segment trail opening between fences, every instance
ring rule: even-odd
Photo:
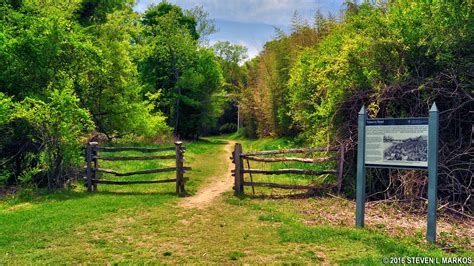
[[[253,193],[255,193],[254,186],[278,188],[283,189],[312,189],[336,187],[338,192],[340,192],[343,178],[344,158],[344,146],[342,145],[338,148],[333,147],[319,148],[302,148],[283,150],[274,150],[243,153],[241,143],[236,143],[231,159],[235,166],[232,172],[234,179],[234,190],[236,195],[240,195],[244,193],[244,186],[252,186]],[[263,182],[253,182],[253,174],[277,175],[286,174],[311,175],[316,176],[328,174],[333,174],[337,175],[337,185],[326,184],[322,185],[305,185],[283,184]],[[292,162],[315,163],[319,163],[331,161],[337,161],[337,169],[319,170],[320,171],[301,169],[285,169],[273,170],[251,169],[249,161],[253,161],[270,163],[277,162]],[[338,156],[313,158],[283,157],[268,158],[263,156],[270,155],[304,153],[311,153],[314,152],[338,152]],[[250,182],[245,182],[244,176],[247,172],[250,178]],[[247,169],[245,169],[244,160],[247,160]]]
[[[98,142],[88,142],[86,149],[86,178],[87,190],[88,192],[97,191],[97,184],[106,184],[121,185],[140,184],[167,183],[176,182],[176,193],[185,193],[185,183],[186,179],[184,176],[184,172],[193,168],[184,166],[184,159],[185,147],[182,146],[182,142],[175,142],[175,147],[155,148],[123,147],[98,147]],[[111,161],[116,161],[135,160],[139,161],[148,160],[167,160],[170,159],[175,159],[176,163],[175,167],[169,167],[165,168],[141,170],[130,172],[121,173],[114,170],[99,168],[98,160]],[[99,179],[97,175],[99,172],[112,174],[116,176],[127,176],[145,174],[168,172],[176,172],[176,179],[136,181],[115,181]],[[125,151],[132,151],[136,152],[149,153],[171,151],[175,151],[175,154],[169,155],[134,156],[102,156],[98,154],[101,152],[105,152],[109,153],[118,152],[123,152]]]

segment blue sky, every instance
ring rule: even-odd
[[[231,1],[215,0],[168,0],[168,2],[179,5],[185,9],[189,9],[198,6],[203,6],[205,10],[209,12],[210,18],[214,19],[219,30],[220,31],[208,37],[212,43],[219,40],[227,40],[233,43],[241,44],[247,46],[249,50],[248,54],[250,58],[256,56],[263,46],[265,42],[270,40],[275,36],[274,26],[289,32],[292,16],[295,11],[303,18],[311,22],[315,12],[319,9],[324,15],[330,12],[335,15],[338,15],[339,11],[343,6],[343,0],[238,0]],[[135,10],[139,12],[145,11],[148,5],[158,3],[162,0],[138,0]]]

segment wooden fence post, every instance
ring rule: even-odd
[[[182,143],[181,141],[177,141],[176,143],[175,141],[176,149],[176,193],[184,193],[184,187],[183,176],[184,172],[183,167],[183,158]]]
[[[244,189],[243,182],[244,181],[243,176],[243,161],[241,156],[242,152],[242,147],[240,143],[236,143],[235,146],[233,156],[235,167],[235,172],[234,170],[235,178],[234,185],[235,195],[240,195],[244,193]]]
[[[89,142],[89,144],[91,147],[91,157],[93,164],[93,168],[91,177],[92,189],[93,192],[97,191],[97,183],[93,182],[92,180],[97,180],[97,176],[98,160],[97,158],[93,158],[95,155],[96,157],[98,153],[95,148],[98,144],[97,142]]]
[[[345,146],[343,143],[340,147],[339,152],[338,170],[337,181],[337,192],[340,193],[341,193],[342,184],[343,180],[344,165],[345,151]]]
[[[86,148],[86,176],[87,188],[87,192],[92,192],[92,148],[91,143],[88,142]]]

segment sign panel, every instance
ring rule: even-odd
[[[422,168],[428,168],[428,118],[407,118],[405,119],[367,119],[365,127],[365,166],[383,167]]]

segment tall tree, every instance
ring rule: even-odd
[[[198,46],[199,35],[196,28],[197,23],[193,16],[185,14],[180,7],[164,2],[151,7],[145,12],[142,22],[145,27],[144,41],[145,45],[145,55],[141,63],[141,77],[148,84],[147,91],[152,94],[161,92],[165,100],[157,103],[158,107],[168,115],[168,123],[174,126],[174,132],[176,137],[194,137],[198,136],[200,125],[195,121],[201,121],[201,119],[190,121],[189,117],[194,116],[196,111],[193,107],[198,101],[204,101],[201,96],[212,97],[213,90],[221,88],[220,80],[222,75],[211,75],[213,71],[207,72],[206,68],[198,67],[202,62],[202,54],[205,50]],[[202,86],[200,79],[193,79],[201,76],[208,80],[212,91]],[[212,60],[217,60],[213,56],[210,61],[205,59],[211,69],[213,69]],[[193,70],[197,75],[190,75]],[[200,116],[206,116],[203,112]]]
[[[210,35],[217,32],[218,30],[215,24],[214,20],[209,18],[209,13],[201,6],[197,6],[189,10],[186,10],[186,15],[187,15],[194,18],[196,22],[196,31],[199,36],[199,41],[200,45],[208,45],[209,41],[209,35]]]

